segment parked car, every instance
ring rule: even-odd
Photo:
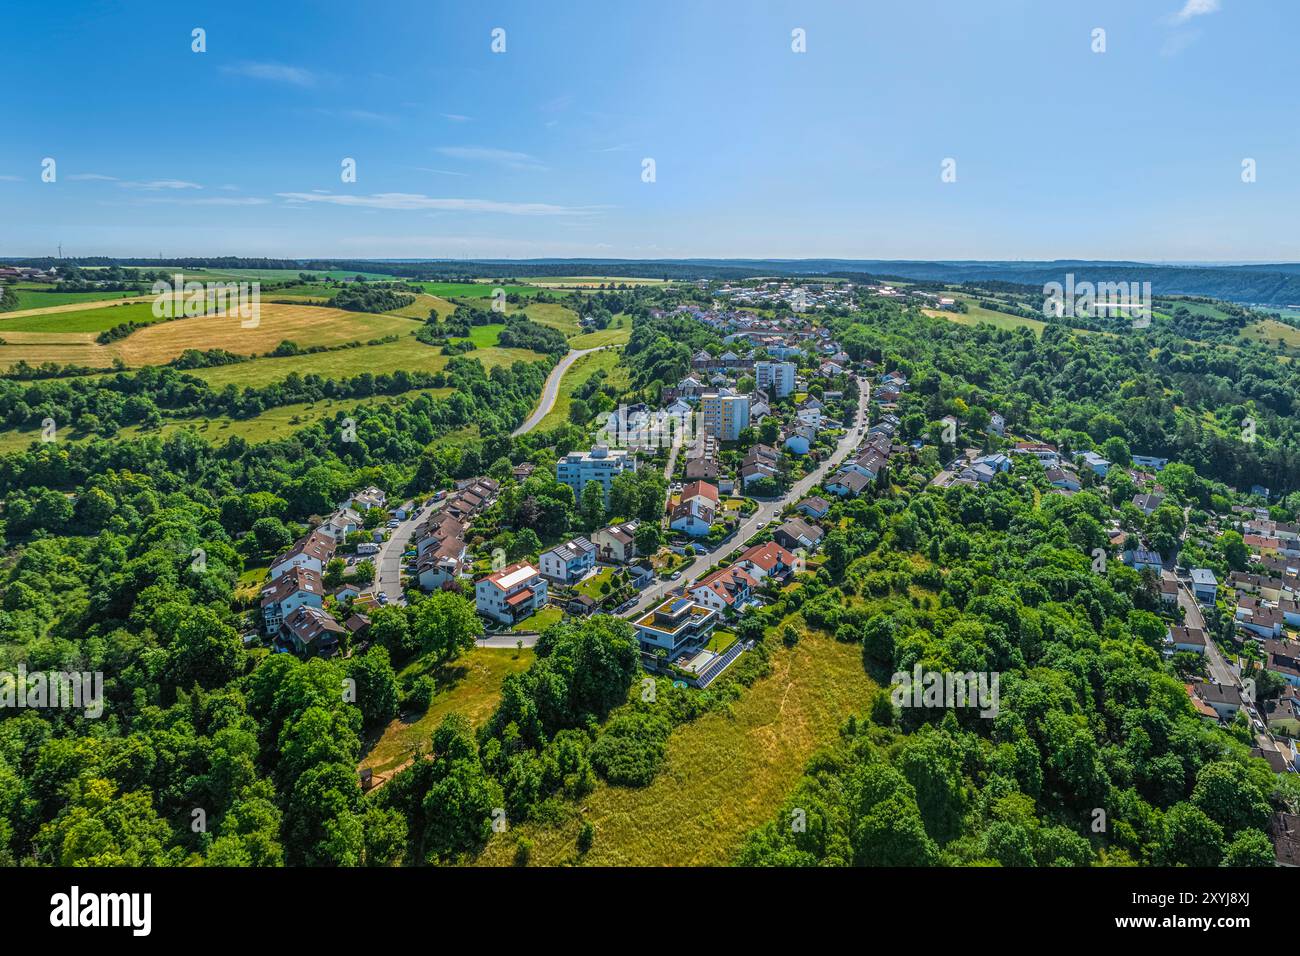
[[[677,570],[672,572],[670,576],[670,580],[677,580],[681,578],[681,571]]]

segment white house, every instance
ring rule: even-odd
[[[475,586],[476,608],[478,612],[502,624],[510,625],[546,606],[547,600],[547,582],[534,567],[526,563],[517,563],[480,579]]]
[[[306,568],[323,575],[324,567],[333,556],[335,548],[335,541],[331,535],[316,529],[297,541],[287,552],[273,561],[270,567],[270,576],[273,581],[294,567]]]
[[[594,544],[585,537],[578,537],[540,554],[540,574],[549,580],[559,584],[572,584],[579,580],[589,572],[595,565],[597,550]]]

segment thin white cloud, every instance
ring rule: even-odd
[[[1187,0],[1179,12],[1173,16],[1173,20],[1178,23],[1182,23],[1196,17],[1218,12],[1220,8],[1220,0]]]
[[[541,161],[527,153],[489,147],[471,146],[456,146],[454,147],[437,147],[436,151],[445,156],[470,162],[479,162],[515,170],[545,170],[545,166]]]
[[[387,125],[394,125],[399,121],[397,116],[360,109],[346,109],[338,110],[322,108],[314,111],[320,115],[360,122]]]
[[[144,204],[158,204],[200,206],[229,206],[233,207],[266,205],[270,203],[269,199],[254,197],[198,197],[190,198],[157,196],[159,197],[143,197],[136,202]]]
[[[319,203],[356,208],[391,210],[410,210],[456,212],[478,212],[525,216],[588,215],[600,207],[575,207],[544,203],[503,201],[460,198],[440,198],[410,193],[384,193],[361,195],[314,192],[289,192],[276,195],[290,203]]]
[[[222,72],[254,79],[283,83],[305,88],[316,86],[319,80],[317,74],[305,68],[273,62],[244,62],[239,64],[223,66]]]
[[[114,182],[118,181],[118,177],[95,173],[84,173],[82,174],[73,174],[66,177],[72,181],[97,181]]]
[[[411,167],[416,171],[432,174],[453,176],[460,177],[467,177],[469,173],[426,167]]]
[[[201,185],[191,182],[173,179],[161,179],[142,182],[125,181],[118,184],[125,188],[154,191],[165,190],[202,189]]]
[[[0,175],[0,181],[11,182],[16,182],[23,181],[21,177],[14,175],[9,175]]]
[[[447,120],[458,123],[470,121],[472,118],[466,115],[453,113],[444,113],[440,114]]]

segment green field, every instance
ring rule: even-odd
[[[1280,341],[1284,350],[1300,350],[1300,329],[1272,319],[1266,319],[1242,328],[1240,336],[1243,340],[1262,343],[1271,347],[1276,347]]]
[[[1046,323],[1040,320],[1025,318],[1020,316],[994,311],[979,305],[976,300],[963,296],[954,296],[967,303],[968,311],[964,313],[933,309],[923,309],[924,314],[960,324],[970,326],[986,323],[1001,329],[1029,328],[1040,337]]]
[[[153,302],[135,302],[118,305],[29,316],[12,317],[0,312],[0,331],[90,333],[99,333],[124,322],[151,323],[159,321],[152,313]],[[53,306],[61,303],[49,303]]]
[[[570,347],[576,349],[582,349],[603,346],[626,344],[630,340],[632,321],[631,317],[620,313],[612,318],[610,325],[606,329],[582,333],[572,336],[569,341]]]
[[[17,283],[15,289],[18,300],[16,310],[25,310],[88,302],[105,301],[136,296],[140,293],[132,291],[55,292],[48,286],[37,284],[27,284]]]
[[[711,713],[675,730],[668,742],[665,763],[651,785],[641,789],[600,785],[560,825],[522,824],[494,837],[478,861],[487,865],[511,865],[518,835],[532,841],[531,862],[537,865],[558,865],[575,860],[577,833],[584,819],[595,826],[595,844],[579,861],[584,865],[645,866],[719,866],[731,863],[746,833],[766,821],[802,775],[806,762],[816,749],[836,738],[840,724],[850,715],[864,712],[875,688],[863,671],[860,647],[810,633],[793,648],[781,647],[773,653],[772,674],[755,682],[727,712]]]

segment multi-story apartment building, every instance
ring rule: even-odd
[[[791,362],[782,362],[760,361],[755,364],[755,382],[758,389],[766,391],[772,398],[784,398],[794,391],[795,385],[796,365]]]
[[[603,445],[597,445],[588,452],[572,451],[556,463],[556,477],[558,481],[571,487],[579,501],[583,491],[589,481],[596,481],[602,486],[607,504],[612,483],[615,477],[627,471],[636,471],[636,458],[624,449],[611,449]]]
[[[750,400],[748,395],[738,395],[728,389],[720,392],[705,394],[701,400],[702,429],[707,435],[711,435],[722,441],[738,441],[741,431],[749,426],[750,418]]]
[[[476,608],[479,613],[501,623],[510,625],[544,607],[547,602],[547,582],[532,565],[525,563],[517,563],[480,579],[476,584]]]

